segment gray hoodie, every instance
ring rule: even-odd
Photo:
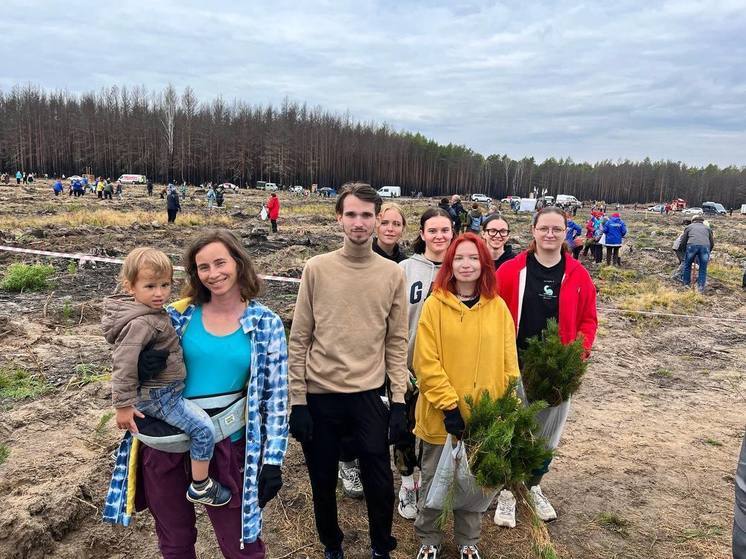
[[[707,246],[711,252],[714,248],[714,237],[711,229],[703,223],[698,221],[694,221],[685,228],[680,242],[680,246],[683,247],[695,245]]]
[[[430,293],[432,284],[441,265],[435,264],[420,254],[416,254],[398,264],[405,270],[406,279],[407,299],[409,304],[408,321],[408,369],[413,370],[412,360],[418,323],[425,300]]]
[[[169,351],[165,370],[141,385],[147,388],[159,388],[185,378],[186,373],[179,339],[165,310],[151,308],[134,300],[130,295],[117,295],[105,298],[102,319],[102,327],[106,340],[114,345],[112,356],[113,365],[112,374],[112,398],[114,407],[118,408],[133,405],[138,401],[137,393],[138,383],[138,360],[140,352],[152,342],[152,349],[165,349]]]

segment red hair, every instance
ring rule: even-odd
[[[480,237],[467,231],[453,240],[446,253],[442,264],[433,284],[433,291],[440,290],[446,292],[456,293],[456,281],[453,274],[453,262],[456,250],[461,243],[468,242],[474,243],[478,252],[481,270],[477,285],[478,293],[487,298],[495,298],[497,294],[497,283],[494,271],[494,263],[484,242]]]

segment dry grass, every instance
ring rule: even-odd
[[[735,266],[724,264],[715,261],[711,261],[708,265],[707,272],[708,277],[715,279],[730,287],[740,287],[742,282],[743,274],[743,269]]]
[[[101,209],[90,211],[83,209],[77,209],[49,216],[4,216],[5,227],[13,228],[58,226],[77,227],[84,226],[99,227],[118,226],[125,227],[137,224],[149,224],[154,223],[165,224],[167,220],[164,211],[152,212],[138,210],[134,211],[119,211],[108,209]],[[230,217],[222,215],[187,213],[178,213],[177,220],[177,225],[199,226],[204,225],[229,225],[233,222]]]
[[[626,310],[635,311],[664,311],[680,313],[692,313],[705,303],[705,298],[694,290],[681,288],[675,289],[654,283],[638,284],[636,293],[622,298],[619,302],[619,307]]]

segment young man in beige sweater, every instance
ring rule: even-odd
[[[343,534],[338,525],[336,501],[337,468],[341,440],[353,441],[354,450],[359,458],[362,484],[367,503],[372,557],[388,559],[397,542],[391,535],[394,501],[393,475],[390,465],[389,443],[399,442],[406,434],[404,398],[407,379],[407,326],[408,310],[404,274],[396,264],[372,252],[372,237],[382,201],[374,189],[367,184],[353,183],[345,186],[336,203],[337,220],[344,233],[344,245],[341,249],[311,258],[305,266],[295,308],[289,343],[289,380],[291,404],[290,432],[302,445],[312,486],[316,527],[325,550],[325,559],[343,559],[342,543]],[[388,375],[391,398],[390,410],[378,395],[386,379]]]

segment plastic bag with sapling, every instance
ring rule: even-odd
[[[434,477],[426,498],[425,504],[427,508],[438,510],[462,510],[474,512],[485,512],[496,495],[497,490],[485,490],[477,485],[476,477],[471,473],[463,441],[458,441],[454,447],[452,435],[448,434],[436,470]]]

